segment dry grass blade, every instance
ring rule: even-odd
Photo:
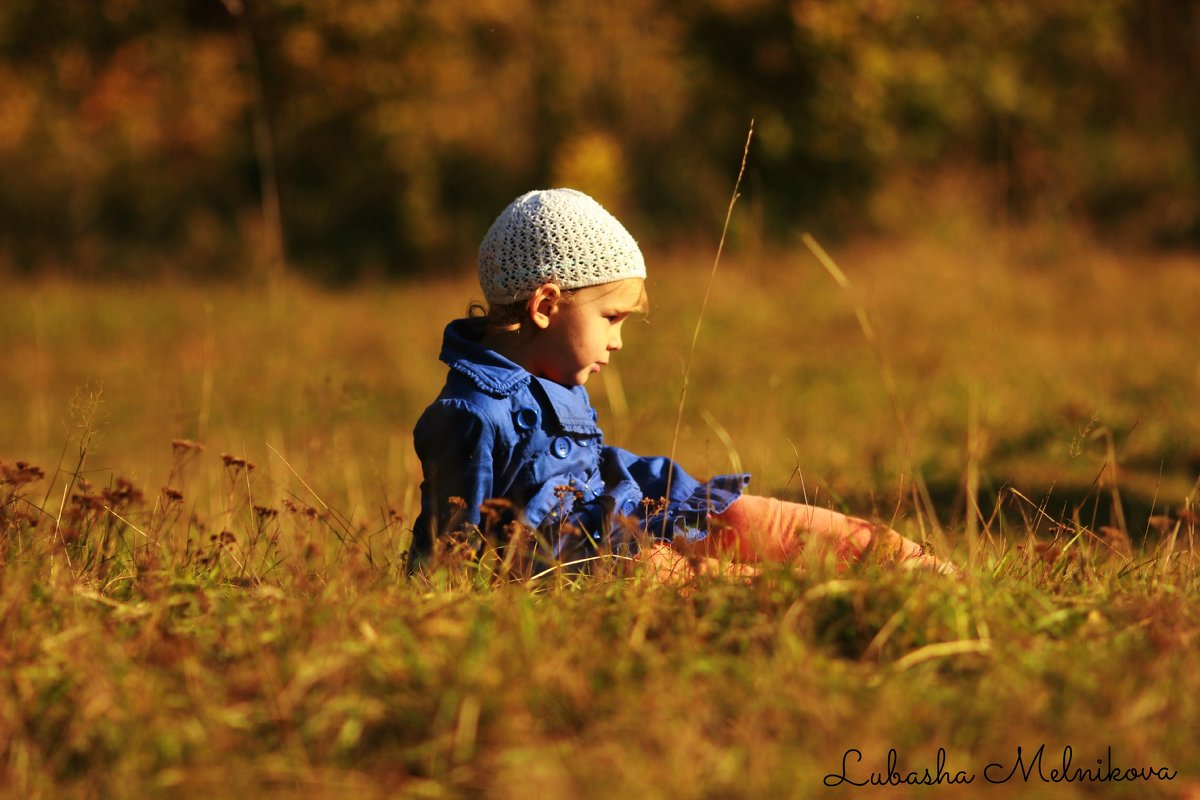
[[[124,517],[107,505],[104,505],[102,509],[114,517],[147,540],[150,539],[149,535],[142,530],[129,520]]]
[[[801,235],[802,242],[834,280],[850,297],[862,332],[875,357],[882,381],[904,444],[904,457],[908,470],[913,476],[914,486],[921,505],[935,532],[940,536],[941,530],[935,507],[924,478],[916,467],[913,456],[913,437],[902,409],[895,379],[865,305],[847,276],[811,234],[806,232]]]
[[[1098,535],[1085,526],[1079,524],[1077,536],[1085,533],[1092,540],[1104,546],[1114,554],[1129,564],[1132,560],[1103,537]],[[1034,501],[1018,490],[1010,487],[1009,492],[1016,497],[1024,501],[1037,512],[1038,517],[1056,526],[1063,523],[1046,512],[1042,506],[1037,505]]]
[[[331,509],[320,496],[301,476],[288,461],[274,447],[267,443],[266,445],[271,452],[282,461],[301,484],[317,501],[326,512],[332,513]]]
[[[925,646],[909,653],[896,661],[893,668],[897,671],[905,671],[919,664],[936,659],[965,654],[990,654],[993,645],[987,640],[974,639],[937,643]]]
[[[879,367],[884,386],[907,449],[911,444],[911,435],[900,407],[898,392],[893,374],[886,359],[864,303],[846,275],[812,235],[806,232],[801,235],[801,239],[804,244],[833,279],[851,297],[855,314],[865,338],[871,348]]]
[[[714,259],[689,348],[683,372],[680,396],[670,452],[670,461],[675,461],[679,436],[689,383],[690,371],[701,328],[727,235],[734,206],[740,195],[740,186],[744,173],[754,130],[754,120],[752,119],[749,127],[735,184],[728,206],[723,228]],[[664,495],[670,497],[671,483],[669,472]],[[664,517],[664,533],[666,524]]]
[[[571,567],[602,560],[613,560],[636,561],[638,559],[631,557],[608,553],[570,561],[555,565],[533,575],[530,580],[535,581],[557,571]]]

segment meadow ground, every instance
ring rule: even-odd
[[[677,456],[695,475],[748,469],[754,488],[882,519],[965,567],[965,579],[903,574],[879,565],[770,570],[751,580],[711,576],[682,591],[615,564],[586,577],[507,582],[491,568],[449,561],[432,574],[409,579],[400,566],[419,486],[410,428],[445,376],[436,356],[442,328],[474,295],[470,276],[331,292],[291,282],[270,292],[249,285],[5,283],[0,301],[0,792],[23,797],[211,796],[250,791],[269,796],[710,797],[909,796],[1200,796],[1200,685],[1195,538],[1200,460],[1200,258],[1110,253],[1091,247],[1015,247],[985,236],[966,244],[878,243],[835,250],[858,295],[843,292],[807,252],[731,256],[721,265],[692,366]],[[625,349],[589,388],[610,442],[647,454],[670,451],[685,361],[712,255],[652,258],[648,322],[627,325]],[[947,773],[939,787],[852,786],[887,768],[894,747],[897,777],[936,775],[940,748]],[[864,335],[856,310],[868,313],[877,347]],[[1067,781],[1050,781],[1068,757]]]

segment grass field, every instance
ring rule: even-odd
[[[265,796],[712,797],[907,796],[1200,797],[1200,668],[1196,533],[1200,446],[1200,258],[1103,252],[1093,247],[1027,248],[983,236],[971,244],[879,243],[834,250],[857,293],[843,292],[807,252],[732,256],[721,266],[691,371],[678,457],[694,475],[748,469],[756,489],[880,518],[965,567],[964,580],[898,573],[881,567],[772,569],[751,581],[713,576],[681,591],[634,571],[603,567],[589,577],[509,583],[466,563],[409,579],[399,564],[418,505],[411,427],[445,377],[436,356],[442,328],[474,295],[470,276],[331,292],[295,283],[280,287],[5,283],[0,300],[0,793],[22,797]],[[650,258],[650,317],[626,328],[625,349],[590,390],[610,442],[647,454],[669,452],[687,352],[712,255]],[[851,786],[887,769],[893,747],[899,776],[944,768],[972,781],[936,787]],[[1024,769],[1042,744],[1041,770],[1004,781],[1022,747]],[[1112,768],[1156,771],[1147,780],[1107,781]],[[1051,782],[1070,746],[1071,781]],[[865,337],[855,310],[868,314],[878,346]]]

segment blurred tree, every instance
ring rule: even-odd
[[[0,99],[0,166],[6,178],[0,185],[0,242],[12,260],[28,269],[48,263],[62,270],[92,272],[161,269],[165,260],[197,258],[196,266],[211,270],[219,254],[236,252],[239,217],[253,197],[239,182],[227,179],[246,163],[238,128],[244,116],[246,97],[233,44],[223,29],[219,7],[121,2],[11,0],[0,8]]]
[[[1131,242],[1200,243],[1200,111],[1196,85],[1200,0],[1030,0],[970,2],[927,0],[629,0],[617,4],[576,0],[243,0],[244,14],[236,19],[227,0],[6,0],[0,14],[0,267],[98,274],[174,271],[207,275],[243,273],[269,256],[271,169],[277,178],[283,236],[293,267],[332,281],[469,262],[478,238],[498,209],[523,189],[568,182],[598,195],[650,244],[717,230],[749,118],[759,120],[745,190],[757,201],[764,235],[787,238],[800,225],[834,229],[917,223],[920,215],[882,217],[868,200],[900,192],[891,208],[919,209],[927,181],[904,181],[906,175],[964,174],[976,204],[1005,219],[1083,221]],[[262,129],[268,129],[274,152],[263,152]]]

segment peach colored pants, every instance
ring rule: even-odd
[[[754,495],[743,495],[723,513],[709,517],[709,536],[697,542],[678,541],[654,548],[648,557],[665,578],[683,569],[683,558],[720,559],[745,564],[794,561],[803,553],[815,555],[832,552],[840,564],[859,561],[869,549],[883,558],[906,562],[905,566],[938,567],[940,562],[926,554],[923,547],[884,525],[878,525],[823,508]]]

